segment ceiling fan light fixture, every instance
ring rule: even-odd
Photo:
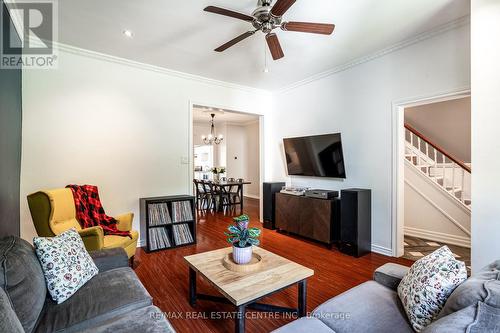
[[[277,0],[272,6],[272,0],[258,0],[257,7],[250,15],[215,6],[207,6],[204,11],[245,21],[250,22],[255,30],[250,30],[240,35],[215,49],[216,52],[222,52],[260,31],[265,34],[268,41],[268,45],[274,61],[283,58],[284,54],[279,42],[277,35],[272,31],[279,28],[284,31],[289,31],[327,35],[331,35],[335,27],[333,24],[302,22],[283,22],[283,16],[297,0]]]

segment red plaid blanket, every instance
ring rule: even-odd
[[[95,226],[102,226],[105,235],[114,235],[127,236],[131,237],[130,233],[126,231],[119,231],[116,226],[117,220],[110,216],[106,215],[100,200],[97,186],[89,185],[67,185],[66,187],[71,189],[73,194],[77,216],[76,217],[83,229]]]

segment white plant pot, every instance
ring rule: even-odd
[[[241,248],[234,246],[233,247],[233,260],[238,264],[246,264],[250,262],[252,258],[252,246],[244,247],[246,248]]]

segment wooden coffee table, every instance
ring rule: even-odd
[[[300,317],[306,316],[306,279],[314,274],[314,271],[308,268],[258,247],[254,247],[254,252],[260,255],[263,261],[259,271],[248,273],[239,273],[228,270],[223,266],[222,261],[225,255],[231,252],[233,248],[225,248],[184,257],[189,266],[189,302],[194,307],[197,299],[234,304],[237,308],[235,319],[235,332],[245,332],[245,314],[246,308],[262,311],[286,313],[295,313]],[[256,302],[262,298],[298,283],[298,308],[290,308]],[[196,282],[197,272],[221,293],[224,297],[200,294],[196,293]]]

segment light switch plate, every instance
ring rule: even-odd
[[[189,157],[185,156],[181,156],[181,164],[189,164]]]

